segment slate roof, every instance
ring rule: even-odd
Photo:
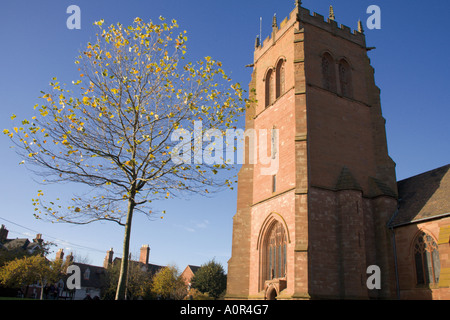
[[[8,250],[23,249],[27,249],[27,248],[30,243],[31,242],[27,239],[7,239],[3,245],[4,248]]]
[[[421,220],[432,218],[443,215],[450,214],[450,164],[440,168],[426,172],[410,178],[398,182],[399,200],[399,210],[391,225],[396,226],[417,222]]]
[[[33,252],[36,248],[40,248],[40,244],[35,242],[30,242],[28,239],[24,238],[18,238],[16,239],[7,239],[0,247],[5,249],[9,251],[18,250],[16,249],[28,250],[29,252]]]
[[[102,278],[105,273],[105,269],[102,267],[96,266],[80,263],[74,262],[73,264],[78,266],[79,268],[80,266],[81,276],[81,287],[88,288],[100,288],[102,285]]]
[[[163,268],[165,267],[163,266],[162,266],[151,264],[145,264],[141,262],[131,260],[130,263],[140,265],[141,269],[143,269],[153,275]],[[114,259],[114,264],[118,263],[119,265],[121,262],[121,258],[118,257]]]
[[[202,267],[197,266],[189,265],[188,266],[194,274]]]

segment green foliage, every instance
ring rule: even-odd
[[[55,282],[64,277],[67,266],[62,260],[49,261],[44,257],[40,255],[33,256],[28,256],[8,262],[4,266],[0,268],[0,283],[8,287],[17,287],[31,285],[38,282],[43,288],[45,284]],[[41,300],[43,297],[42,292],[41,294]]]
[[[201,266],[201,267],[195,274],[192,280],[192,288],[196,289],[202,293],[206,293],[211,297],[216,299],[222,296],[226,289],[227,278],[224,270],[223,266],[213,260],[209,262]]]
[[[127,300],[135,300],[141,298],[145,300],[151,299],[154,296],[151,291],[152,275],[144,269],[140,263],[133,262],[129,264],[127,280],[126,293]],[[105,276],[102,280],[102,298],[106,300],[112,300],[115,298],[120,270],[120,264],[114,264],[109,266],[106,272]]]
[[[157,295],[160,299],[167,300],[181,300],[186,296],[187,292],[187,288],[176,267],[170,266],[162,269],[154,276],[152,285],[152,289],[153,293]]]
[[[0,267],[4,266],[7,263],[16,259],[21,259],[25,257],[28,257],[36,255],[46,256],[48,255],[50,251],[52,246],[55,246],[55,244],[51,242],[43,242],[40,246],[34,249],[32,253],[28,252],[28,250],[25,250],[21,248],[14,250],[10,250],[0,249]]]
[[[196,289],[191,288],[189,291],[188,295],[183,299],[186,300],[215,300],[213,297],[209,296],[209,293],[203,293]]]

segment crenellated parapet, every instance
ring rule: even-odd
[[[335,19],[334,7],[330,6],[329,16],[327,19],[322,15],[305,8],[301,7],[301,1],[296,1],[296,6],[286,18],[285,17],[278,26],[276,14],[274,16],[272,22],[272,33],[263,40],[257,37],[255,44],[255,62],[261,56],[284,35],[293,26],[295,26],[296,32],[302,31],[307,24],[327,31],[334,35],[355,43],[365,48],[366,46],[366,42],[363,27],[361,21],[358,21],[356,29],[352,30],[350,27],[338,23]]]

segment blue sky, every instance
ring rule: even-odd
[[[263,39],[270,34],[272,17],[275,12],[280,22],[294,7],[294,1],[242,0],[217,1],[195,0],[188,1],[174,0],[156,1],[152,0],[110,1],[51,0],[29,1],[16,0],[3,3],[0,12],[0,129],[12,128],[11,114],[16,114],[18,119],[28,118],[38,100],[41,90],[47,90],[49,81],[55,76],[68,84],[78,76],[74,61],[78,52],[95,34],[94,20],[105,19],[106,24],[119,22],[129,24],[137,17],[155,20],[160,16],[177,19],[181,28],[188,31],[188,49],[190,57],[197,59],[208,55],[223,62],[225,70],[234,79],[247,89],[251,70],[244,67],[252,62],[255,37],[259,34],[260,17],[263,18]],[[383,114],[387,121],[386,125],[390,155],[397,164],[397,175],[400,180],[450,163],[449,140],[450,92],[448,52],[450,48],[447,25],[450,2],[438,0],[423,1],[351,0],[344,1],[304,0],[302,6],[326,16],[330,3],[334,8],[337,22],[355,28],[359,19],[365,22],[369,16],[366,12],[368,5],[376,4],[381,8],[382,18],[381,30],[366,30],[367,45],[378,48],[368,54],[376,71],[376,81],[381,90]],[[142,244],[149,244],[151,248],[150,262],[162,265],[175,264],[182,270],[187,264],[200,265],[214,258],[226,268],[231,254],[232,221],[236,208],[236,191],[226,191],[209,198],[193,198],[188,200],[168,201],[163,204],[168,213],[165,219],[152,221],[137,215],[132,229],[131,252],[137,255]],[[41,187],[24,167],[18,165],[21,160],[15,154],[7,137],[1,135],[0,183],[0,222],[10,230],[10,237],[33,237],[38,231],[47,240],[54,241],[67,252],[71,251],[92,264],[101,265],[107,250],[112,247],[118,256],[122,254],[123,228],[111,223],[93,224],[88,226],[58,225],[35,220],[31,200]],[[77,4],[81,10],[81,30],[66,29],[67,6]],[[70,192],[61,184],[59,190]]]

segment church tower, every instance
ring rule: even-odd
[[[262,42],[258,38],[255,45],[253,71],[250,86],[250,98],[254,101],[246,114],[246,130],[265,131],[277,136],[270,152],[278,158],[278,170],[272,174],[261,174],[264,164],[257,161],[252,164],[248,156],[239,174],[237,211],[233,221],[233,235],[232,256],[228,264],[227,299],[390,299],[396,295],[393,246],[387,225],[397,208],[397,190],[395,164],[388,154],[385,125],[380,103],[380,91],[374,81],[374,70],[370,64],[363,28],[360,22],[356,31],[337,23],[332,8],[327,19],[302,7],[298,0],[295,9],[279,25],[275,15],[272,34]],[[379,266],[381,288],[367,288],[368,266]]]

